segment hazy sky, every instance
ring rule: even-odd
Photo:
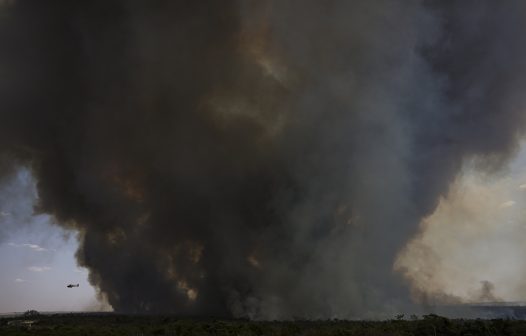
[[[516,158],[507,166],[497,172],[487,173],[477,171],[475,162],[467,163],[462,172],[453,183],[447,196],[441,199],[435,212],[421,222],[421,230],[401,254],[395,268],[403,272],[417,291],[421,291],[429,297],[440,295],[450,295],[450,300],[473,303],[488,301],[526,301],[526,265],[523,260],[526,253],[524,242],[526,237],[526,147],[524,143]]]
[[[12,178],[0,185],[0,226],[8,229],[0,243],[0,313],[17,312],[33,309],[41,311],[66,311],[89,310],[101,308],[96,304],[95,291],[89,284],[87,280],[87,271],[76,266],[74,255],[77,248],[77,241],[73,233],[65,231],[57,226],[51,224],[51,219],[46,215],[32,215],[32,206],[35,200],[34,182],[28,170],[21,170]],[[80,284],[79,288],[66,289],[68,283]]]

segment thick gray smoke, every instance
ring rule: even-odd
[[[149,0],[5,0],[0,6],[0,153],[11,161],[30,167],[38,182],[39,212],[53,214],[61,225],[81,231],[78,262],[90,270],[90,280],[119,312],[161,312],[265,318],[311,318],[379,316],[409,307],[409,289],[391,268],[398,252],[417,230],[421,218],[431,213],[466,158],[477,156],[492,169],[512,154],[525,125],[523,92],[526,85],[525,3],[521,1],[311,0],[224,1]]]

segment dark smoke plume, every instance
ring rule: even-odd
[[[378,316],[409,307],[409,292],[401,277],[391,271],[397,253],[417,230],[421,218],[431,213],[466,158],[478,157],[491,170],[513,154],[525,124],[524,103],[526,52],[523,32],[526,13],[524,1],[309,0],[225,1],[154,0],[19,0],[0,3],[0,153],[5,160],[30,167],[38,182],[39,212],[52,214],[61,225],[81,231],[78,263],[90,269],[90,281],[104,294],[115,310],[125,312],[157,312],[261,318],[310,318]]]

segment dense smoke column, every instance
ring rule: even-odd
[[[521,101],[524,47],[520,32],[523,12],[519,1],[498,4],[488,1],[448,4],[438,1],[272,1],[260,2],[222,1],[21,0],[2,2],[0,24],[0,152],[3,159],[0,172],[16,163],[30,166],[38,182],[39,211],[54,215],[60,225],[81,231],[78,262],[90,269],[90,280],[118,311],[240,316],[259,318],[311,318],[376,316],[406,308],[409,300],[405,286],[391,269],[397,253],[417,229],[420,219],[431,212],[466,157],[478,156],[483,162],[497,165],[511,153],[524,125]]]

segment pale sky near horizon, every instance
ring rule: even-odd
[[[21,169],[11,178],[0,185],[0,313],[21,312],[32,309],[40,311],[77,311],[100,310],[101,308],[96,299],[95,289],[89,284],[87,270],[77,267],[74,255],[78,245],[74,232],[68,232],[57,226],[52,224],[52,219],[46,215],[34,215],[32,209],[36,199],[35,183],[28,170]],[[66,288],[69,283],[80,284],[79,288]]]
[[[524,142],[518,154],[506,167],[494,173],[490,173],[474,170],[474,164],[466,164],[462,172],[453,183],[448,194],[442,197],[434,213],[423,220],[421,230],[399,255],[395,269],[401,270],[409,280],[413,287],[423,291],[430,297],[444,294],[467,303],[487,302],[491,301],[522,302],[526,301],[526,265],[523,260],[526,255],[526,169],[526,146]]]

